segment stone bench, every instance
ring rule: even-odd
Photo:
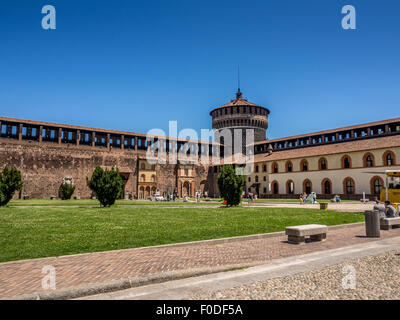
[[[397,217],[393,218],[384,218],[380,220],[380,229],[383,230],[389,230],[393,228],[399,228],[400,226],[400,217]]]
[[[309,224],[311,225],[294,226],[286,227],[286,235],[288,235],[288,243],[300,244],[305,242],[305,236],[309,236],[312,241],[322,241],[326,239],[326,236],[328,229],[326,225]]]

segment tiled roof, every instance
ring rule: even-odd
[[[375,122],[365,123],[357,125],[350,126],[333,129],[326,130],[322,131],[314,132],[298,135],[280,138],[268,140],[265,140],[257,142],[254,144],[257,145],[267,143],[272,143],[280,141],[291,140],[307,137],[311,136],[315,136],[325,134],[329,134],[337,132],[346,131],[368,127],[378,126],[381,125],[390,124],[396,122],[400,122],[400,118],[394,118],[392,119],[384,120]]]
[[[239,99],[235,99],[228,103],[218,107],[216,109],[233,106],[253,106],[260,107],[260,106],[253,103],[247,101],[246,99],[241,98]]]
[[[241,94],[240,89],[238,89],[238,91],[236,94],[236,99],[232,100],[228,103],[221,106],[215,108],[214,110],[227,107],[238,106],[250,106],[262,108],[266,110],[267,110],[268,114],[270,113],[269,109],[266,108],[250,102],[242,97],[242,92]]]
[[[275,152],[269,155],[267,153],[257,154],[253,157],[255,162],[271,161],[291,159],[325,155],[367,150],[380,149],[394,147],[400,147],[400,135],[393,135],[391,136],[387,136],[376,138],[358,140],[317,146],[311,147],[299,148]]]

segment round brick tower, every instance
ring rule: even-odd
[[[246,129],[254,129],[254,142],[261,141],[266,139],[266,131],[268,127],[268,116],[270,112],[269,109],[259,106],[248,101],[242,97],[242,94],[239,88],[236,94],[236,99],[224,105],[218,107],[211,111],[210,114],[212,118],[212,128],[220,132],[222,129],[229,129],[232,133],[232,143],[234,143],[234,135],[233,133],[235,129],[242,129],[242,153],[246,154]],[[221,143],[225,143],[222,140]]]

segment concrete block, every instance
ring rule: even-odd
[[[380,220],[380,229],[383,230],[389,230],[393,228],[397,228],[400,227],[400,217],[397,217],[393,218],[385,218]]]
[[[310,225],[295,226],[291,226],[286,228],[286,235],[303,236],[308,236],[322,234],[326,234],[328,231],[328,227],[325,225],[310,224]]]

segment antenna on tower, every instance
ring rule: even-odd
[[[238,64],[238,89],[240,92],[240,67]]]
[[[236,94],[236,100],[237,100],[242,98],[242,94],[240,90],[240,68],[238,64],[238,90]]]

